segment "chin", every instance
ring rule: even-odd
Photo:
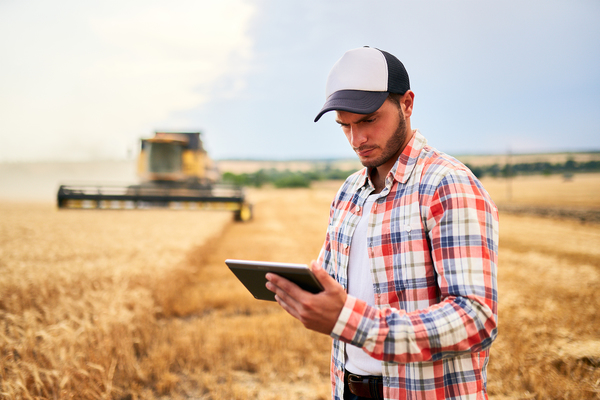
[[[376,168],[383,164],[376,162],[372,161],[360,160],[362,165],[365,167],[370,168]]]
[[[363,166],[371,168],[375,168],[385,163],[385,159],[383,162],[381,158],[382,157],[377,158],[373,157],[369,157],[363,158],[359,157],[359,160]]]

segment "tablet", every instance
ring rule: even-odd
[[[256,299],[275,301],[275,294],[267,289],[265,285],[267,281],[265,277],[266,273],[271,272],[281,276],[293,282],[303,289],[312,293],[317,293],[323,290],[323,288],[307,265],[303,264],[282,263],[244,260],[227,259],[225,262],[229,268],[244,285]]]

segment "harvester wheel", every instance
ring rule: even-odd
[[[240,210],[235,211],[234,216],[234,220],[240,222],[245,222],[251,220],[253,217],[252,206],[253,205],[244,203],[241,207]]]

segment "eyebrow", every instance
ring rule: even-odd
[[[374,112],[369,114],[367,114],[352,123],[359,123],[367,120],[370,119],[377,114],[377,111]],[[342,125],[346,124],[347,126],[347,123],[343,123],[343,122],[336,118],[336,120],[335,120],[338,124]]]

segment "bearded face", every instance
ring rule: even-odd
[[[398,109],[399,122],[393,134],[389,137],[387,141],[381,148],[381,154],[373,159],[364,159],[360,158],[360,151],[365,150],[360,147],[355,149],[363,166],[370,168],[376,168],[388,162],[393,158],[397,158],[402,150],[407,138],[406,125],[406,120],[402,111]],[[370,148],[367,144],[364,148]]]

